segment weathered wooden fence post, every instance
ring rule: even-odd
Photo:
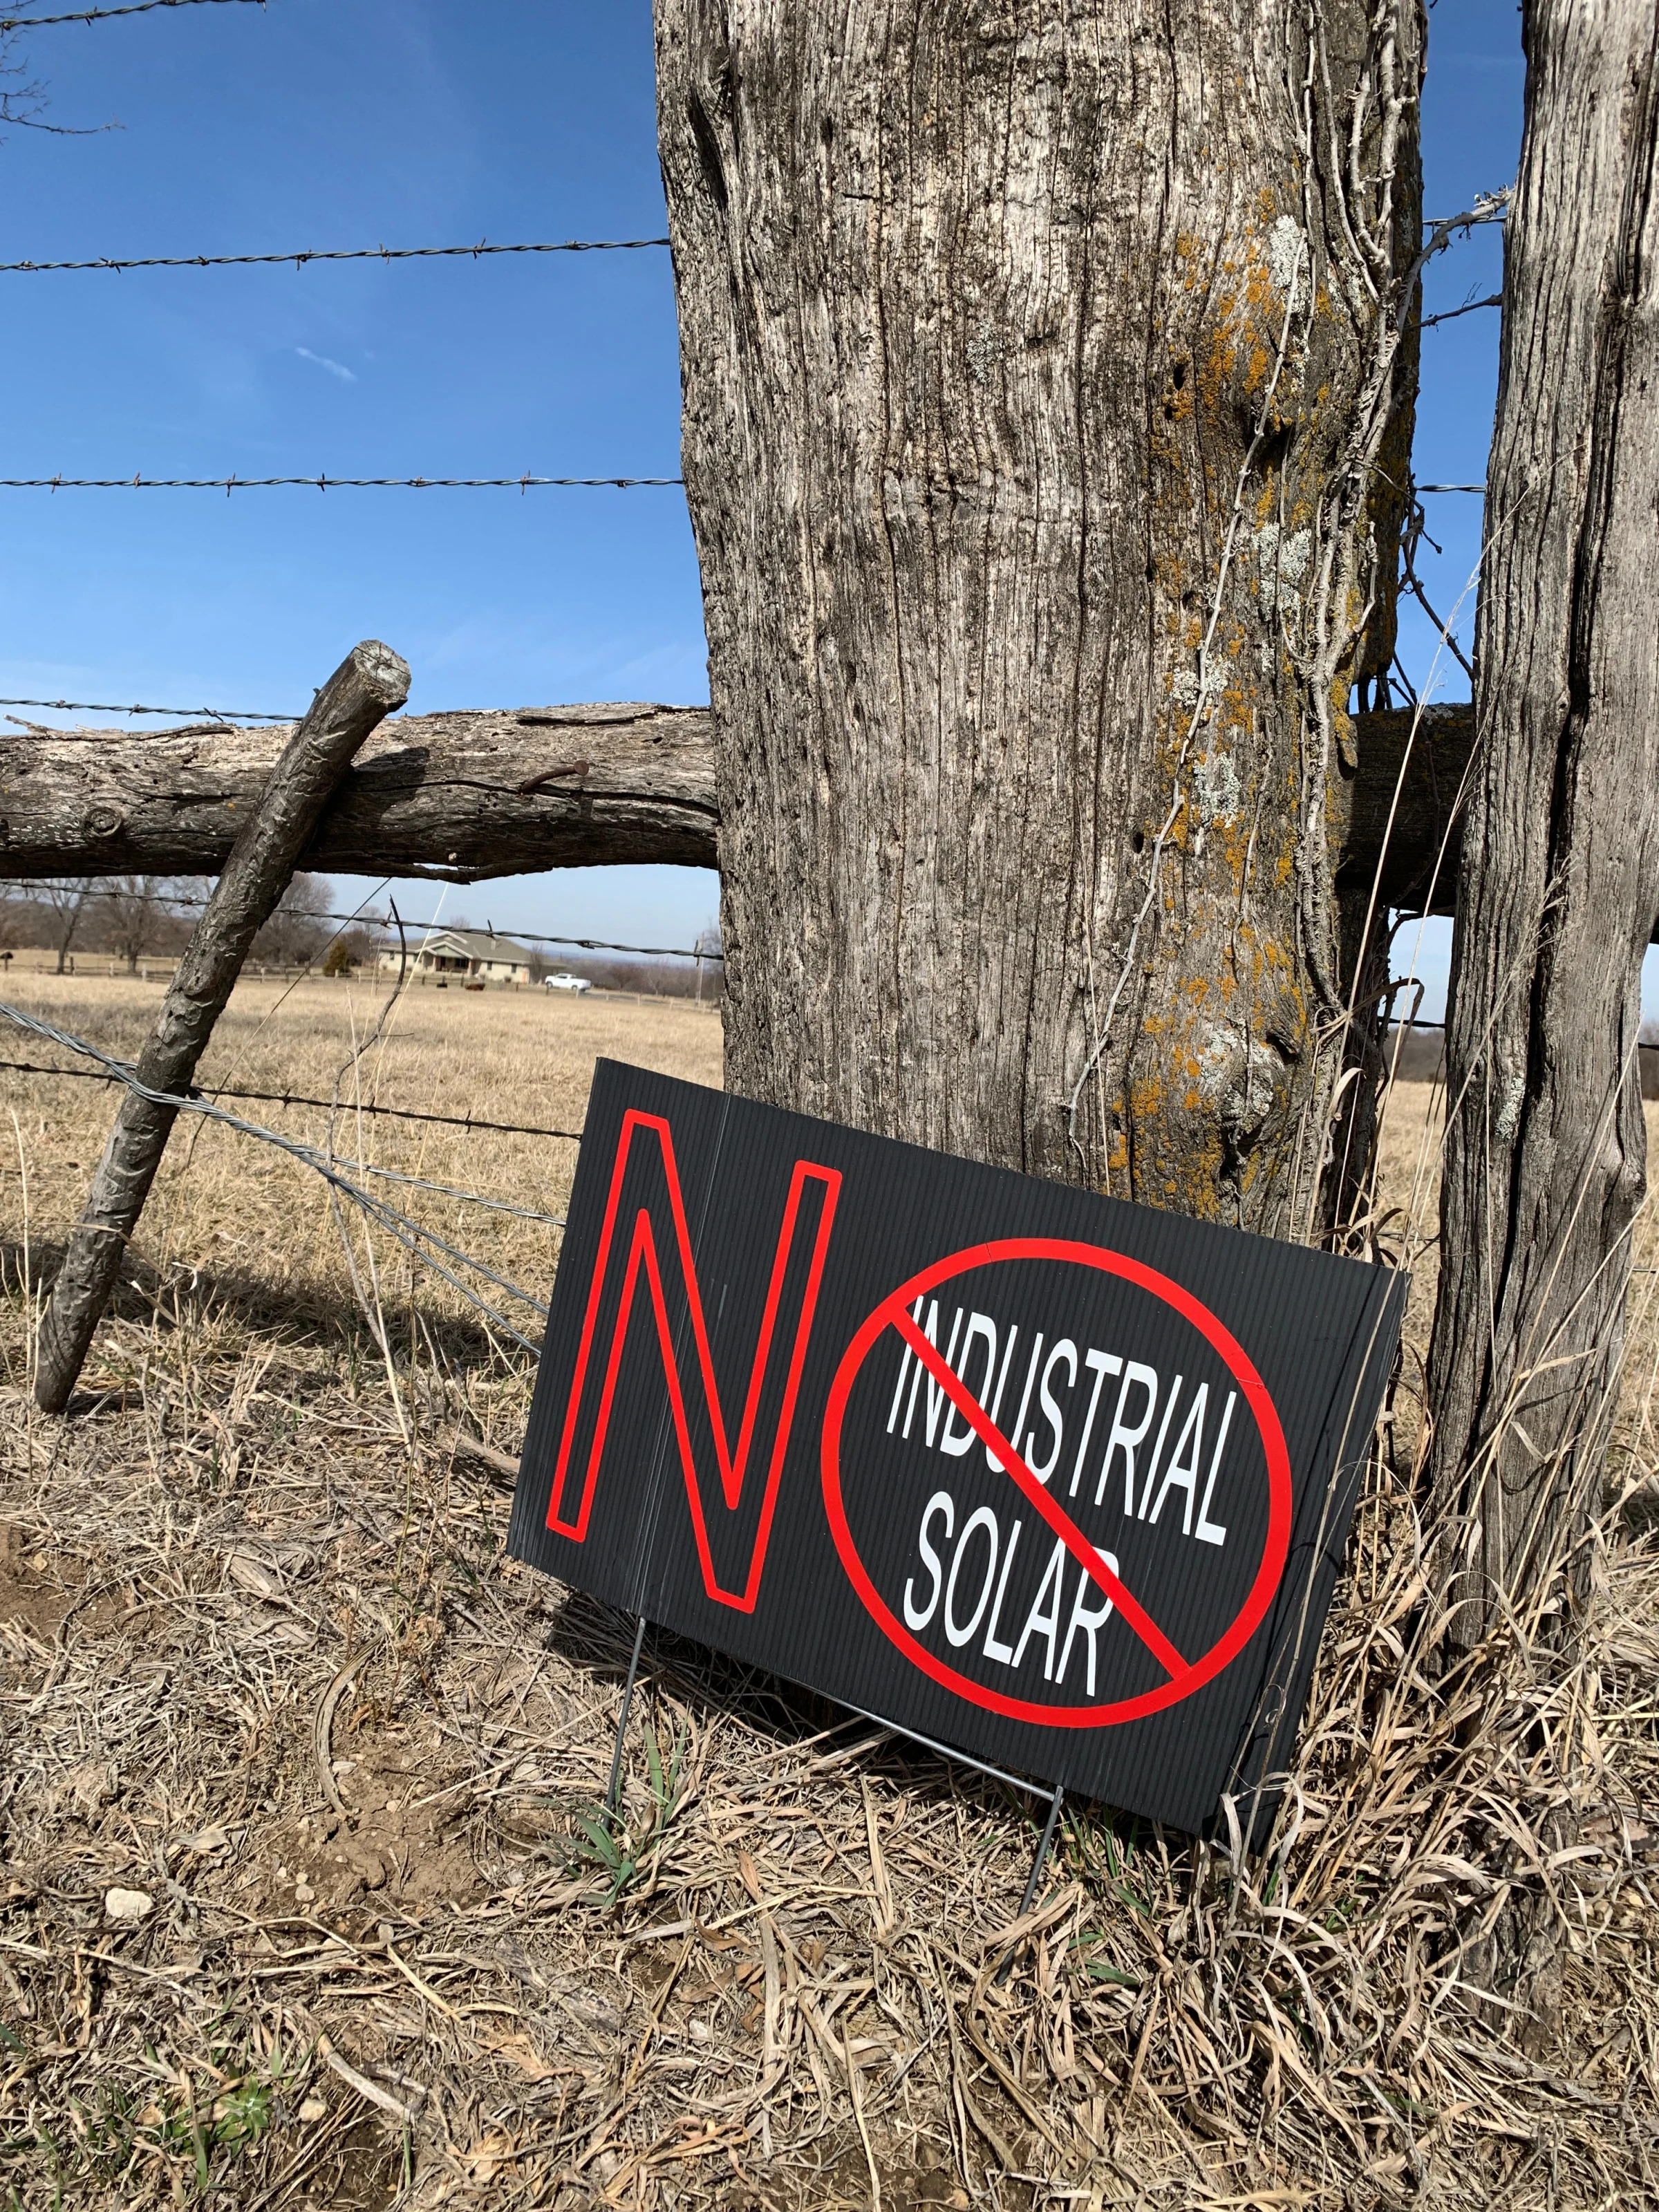
[[[275,766],[255,810],[241,830],[191,939],[137,1066],[139,1080],[153,1090],[178,1093],[189,1085],[256,934],[279,900],[337,783],[370,732],[407,697],[410,672],[403,659],[379,641],[359,643],[323,688]],[[61,1413],[69,1401],[165,1148],[178,1109],[130,1091],[118,1113],[80,1223],[69,1247],[40,1333],[34,1395],[44,1411]]]

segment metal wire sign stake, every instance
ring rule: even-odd
[[[607,1800],[614,1814],[647,1622],[731,1654],[1048,1800],[1020,1917],[1038,1893],[1068,1791],[1203,1835],[1243,1802],[1248,1849],[1272,1822],[1400,1327],[1407,1282],[1399,1273],[1004,1173],[602,1060],[595,1074],[508,1532],[511,1554],[635,1619]]]

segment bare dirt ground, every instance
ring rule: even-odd
[[[632,1625],[505,1559],[507,1498],[532,1373],[526,1352],[389,1238],[340,1221],[314,1174],[249,1139],[209,1125],[177,1131],[123,1287],[67,1422],[39,1417],[27,1395],[33,1322],[114,1105],[102,1084],[0,1073],[0,2203],[244,2207],[850,2205],[1571,2206],[1659,2201],[1659,2040],[1652,1888],[1659,1574],[1636,1507],[1654,1455],[1649,1407],[1658,1336],[1639,1285],[1592,1650],[1565,1686],[1547,1685],[1522,1638],[1449,1692],[1407,1660],[1425,1589],[1410,1480],[1412,1360],[1360,1513],[1284,1820],[1264,1863],[1077,1808],[1034,1914],[1011,1928],[1035,1838],[1030,1802],[693,1647],[653,1638],[630,1737],[623,1829],[598,1822]],[[411,991],[356,1065],[381,1006],[362,986],[239,991],[202,1079],[575,1130],[597,1054],[719,1082],[719,1021],[693,1006]],[[570,1145],[340,1114],[336,1153],[559,1216],[574,1155]],[[1520,1893],[1549,1898],[1565,1963],[1560,2002],[1522,2051],[1468,1984],[1468,1944]],[[1434,1103],[1424,1088],[1400,1093],[1384,1151],[1391,1237],[1418,1261],[1412,1328],[1420,1347],[1432,1267]],[[383,1182],[407,1211],[542,1299],[557,1260],[556,1227]],[[143,1037],[160,985],[18,975],[11,997],[122,1054]],[[315,1143],[326,1115],[249,1103],[241,1112]],[[1564,1782],[1549,1746],[1570,1727],[1588,1749]],[[490,1301],[532,1338],[538,1316],[483,1285]],[[15,1033],[0,1049],[20,1060],[64,1057]]]

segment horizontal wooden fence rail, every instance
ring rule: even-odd
[[[653,861],[714,866],[716,822],[712,738],[708,710],[617,704],[459,712],[394,719],[383,725],[344,779],[300,865],[304,869],[465,882],[568,866]],[[27,879],[60,874],[216,873],[290,733],[291,725],[243,729],[197,724],[161,732],[15,730],[0,738],[0,878]]]
[[[409,716],[385,722],[344,778],[300,866],[313,870],[467,882],[563,866],[655,861],[714,866],[718,823],[712,729],[707,708],[596,703]],[[291,725],[246,729],[198,723],[153,733],[20,727],[0,736],[0,878],[23,880],[60,875],[216,874],[290,733]],[[1410,712],[1382,712],[1357,718],[1358,771],[1333,783],[1330,825],[1342,884],[1367,889],[1378,874],[1381,904],[1449,912],[1457,871],[1457,814],[1473,736],[1468,708],[1430,708],[1413,737]]]

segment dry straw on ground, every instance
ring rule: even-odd
[[[1642,1273],[1589,1649],[1565,1683],[1540,1656],[1550,1620],[1523,1621],[1455,1679],[1429,1679],[1425,1541],[1412,1492],[1413,1356],[1368,1484],[1273,1849],[1258,1861],[1078,1808],[1035,1912],[1011,1928],[1034,1836],[1031,1802],[690,1645],[648,1641],[619,1841],[596,1823],[631,1625],[504,1559],[508,1474],[528,1406],[529,1359],[392,1244],[343,1233],[319,1182],[252,1141],[210,1127],[176,1133],[129,1279],[69,1423],[38,1418],[27,1395],[32,1316],[106,1127],[113,1097],[95,1084],[7,1078],[0,1583],[0,2201],[15,2205],[540,2205],[1612,2206],[1659,2195],[1659,2031],[1653,1886],[1659,1571],[1641,1522],[1656,1344]],[[718,1081],[719,1024],[695,1009],[413,992],[341,1086],[393,1103],[576,1127],[597,1052]],[[239,992],[204,1079],[328,1094],[380,1009],[321,983]],[[560,1214],[571,1147],[340,1116],[338,1150]],[[1517,1894],[1543,1900],[1563,1939],[1559,2007],[1523,2041],[1469,1982],[1483,1933]],[[541,1296],[556,1261],[556,1231],[422,1195],[410,1209]],[[140,983],[28,978],[13,992],[67,1027],[130,1051],[159,995]],[[1417,1088],[1395,1100],[1384,1172],[1402,1250],[1431,1223],[1435,1110]]]

